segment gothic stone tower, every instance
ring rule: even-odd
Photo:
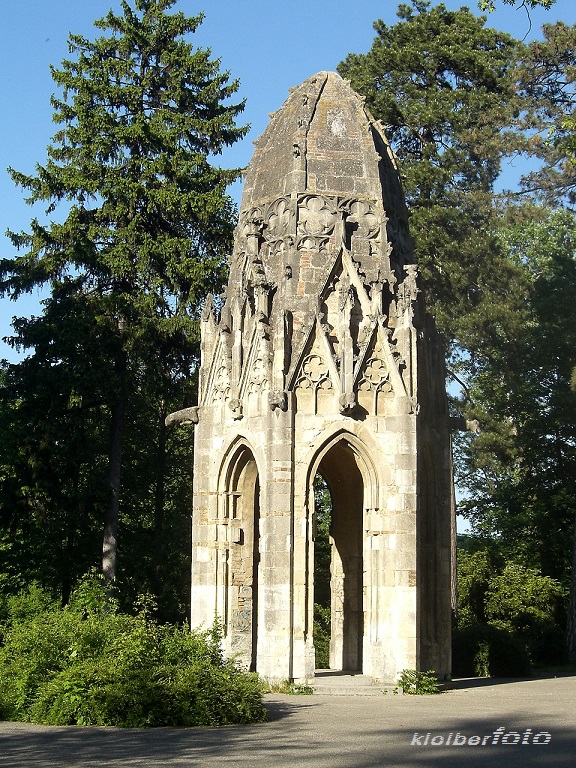
[[[203,314],[199,407],[194,409],[195,445],[192,580],[192,626],[207,628],[217,616],[224,626],[226,651],[266,678],[311,681],[314,676],[313,614],[315,525],[313,481],[319,472],[332,495],[331,560],[331,668],[360,671],[378,681],[393,682],[402,668],[433,669],[442,677],[450,673],[450,449],[442,351],[431,321],[421,306],[398,171],[382,129],[363,106],[363,100],[335,73],[321,72],[294,89],[258,141],[246,177],[227,289],[218,307],[210,301]]]

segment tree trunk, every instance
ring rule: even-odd
[[[576,512],[575,515],[572,545],[572,567],[570,593],[567,626],[566,646],[567,648],[568,661],[572,664],[576,664]]]
[[[457,576],[457,510],[454,479],[454,464],[453,459],[452,438],[450,441],[450,464],[451,496],[450,503],[451,507],[450,524],[450,568],[451,605],[453,625],[455,626],[457,617],[458,601]]]
[[[154,506],[154,555],[153,584],[156,597],[160,599],[162,587],[162,576],[164,556],[164,528],[166,481],[166,456],[167,428],[165,423],[166,415],[166,409],[163,403],[158,421],[158,446],[156,464],[155,499]]]
[[[122,448],[127,395],[126,378],[127,363],[126,356],[123,352],[117,361],[116,368],[118,374],[119,386],[118,396],[111,410],[111,420],[109,458],[107,483],[109,494],[109,503],[105,514],[103,540],[102,563],[102,570],[106,583],[110,586],[115,582],[117,571],[117,546],[121,472]]]

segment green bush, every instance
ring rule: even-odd
[[[0,595],[0,625],[5,632],[12,624],[32,618],[45,611],[57,607],[56,603],[49,594],[36,583],[32,583],[25,592],[23,591],[16,595]]]
[[[119,613],[97,581],[88,578],[78,589],[65,610],[36,600],[38,611],[6,616],[4,643],[0,651],[0,717],[54,725],[109,725],[129,727],[215,725],[260,722],[266,719],[258,676],[243,672],[233,663],[222,658],[219,631],[192,632],[185,626],[158,625],[144,609],[137,617]]]
[[[512,633],[524,643],[532,662],[538,664],[557,663],[563,659],[564,651],[565,601],[567,592],[557,580],[543,576],[536,569],[529,569],[511,562],[504,567],[502,574],[492,577],[486,595],[486,614],[491,625],[507,630]]]
[[[398,683],[402,689],[404,694],[415,695],[429,695],[439,693],[436,673],[432,670],[424,671],[405,669],[400,672]]]
[[[453,637],[452,664],[452,673],[454,677],[524,677],[529,675],[531,668],[529,656],[523,643],[508,630],[490,625],[477,623],[455,630]]]
[[[567,592],[559,581],[543,575],[538,571],[513,562],[506,563],[485,548],[472,553],[458,549],[458,632],[454,637],[456,661],[469,671],[473,667],[487,669],[521,669],[520,676],[526,675],[526,657],[532,665],[557,664],[563,660],[564,652]],[[470,650],[471,638],[479,632],[482,636],[482,649]],[[501,663],[491,659],[500,646],[504,655]],[[469,627],[475,628],[469,633],[459,634]],[[491,626],[494,632],[477,628]],[[518,660],[513,659],[516,652],[520,654]],[[463,643],[469,650],[458,648]],[[474,655],[477,661],[470,661]]]

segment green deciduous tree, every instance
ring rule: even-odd
[[[458,593],[458,626],[459,630],[478,629],[488,627],[498,631],[492,637],[502,640],[507,636],[521,642],[533,663],[560,663],[563,658],[563,633],[565,622],[565,604],[566,590],[558,580],[542,575],[538,569],[526,567],[518,563],[507,560],[503,552],[492,543],[492,551],[482,548],[472,552],[458,549],[459,588]]]
[[[48,149],[48,161],[31,176],[11,170],[13,180],[27,192],[29,203],[45,203],[48,217],[61,210],[64,215],[44,222],[34,219],[28,233],[9,233],[22,255],[0,261],[0,291],[15,298],[44,284],[51,290],[41,317],[17,323],[14,343],[34,351],[14,375],[30,387],[35,375],[41,398],[48,399],[41,376],[47,372],[58,396],[46,412],[53,429],[73,413],[85,422],[89,413],[107,416],[109,434],[102,436],[102,420],[94,427],[108,444],[102,475],[106,477],[102,568],[109,582],[115,579],[122,457],[126,427],[134,414],[130,396],[151,386],[156,404],[154,417],[159,455],[165,442],[162,416],[184,391],[173,384],[187,379],[198,353],[197,321],[203,297],[220,286],[225,268],[224,256],[232,235],[234,206],[225,189],[239,172],[218,168],[213,158],[246,133],[235,122],[244,105],[231,100],[237,88],[206,50],[193,48],[188,38],[203,18],[168,12],[175,0],[121,0],[121,14],[112,12],[94,24],[104,34],[92,41],[76,35],[69,36],[71,58],[51,72],[59,91],[53,98],[54,118],[59,127]],[[155,491],[159,505],[167,497],[159,479]],[[57,438],[46,433],[48,453]],[[57,440],[70,440],[66,434],[62,427]],[[163,527],[157,510],[156,529]]]
[[[546,212],[533,208],[502,230],[502,240],[512,257],[525,272],[528,279],[525,301],[525,321],[515,338],[502,338],[499,345],[493,343],[490,356],[477,363],[469,393],[469,406],[484,425],[482,434],[466,443],[459,467],[459,483],[470,493],[461,506],[461,512],[470,519],[476,531],[499,537],[508,555],[567,586],[571,583],[573,606],[576,587],[576,564],[573,560],[574,511],[576,507],[576,398],[571,390],[571,376],[576,360],[576,219],[568,212]],[[569,612],[568,645],[571,657],[575,617]]]

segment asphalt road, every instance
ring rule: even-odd
[[[178,768],[201,766],[205,768],[363,768],[441,766],[445,768],[477,768],[481,766],[571,768],[576,765],[576,676],[522,681],[463,681],[457,689],[433,696],[334,697],[269,695],[265,698],[271,721],[265,724],[219,728],[175,729],[130,729],[32,726],[20,723],[0,723],[0,766],[12,768]]]

